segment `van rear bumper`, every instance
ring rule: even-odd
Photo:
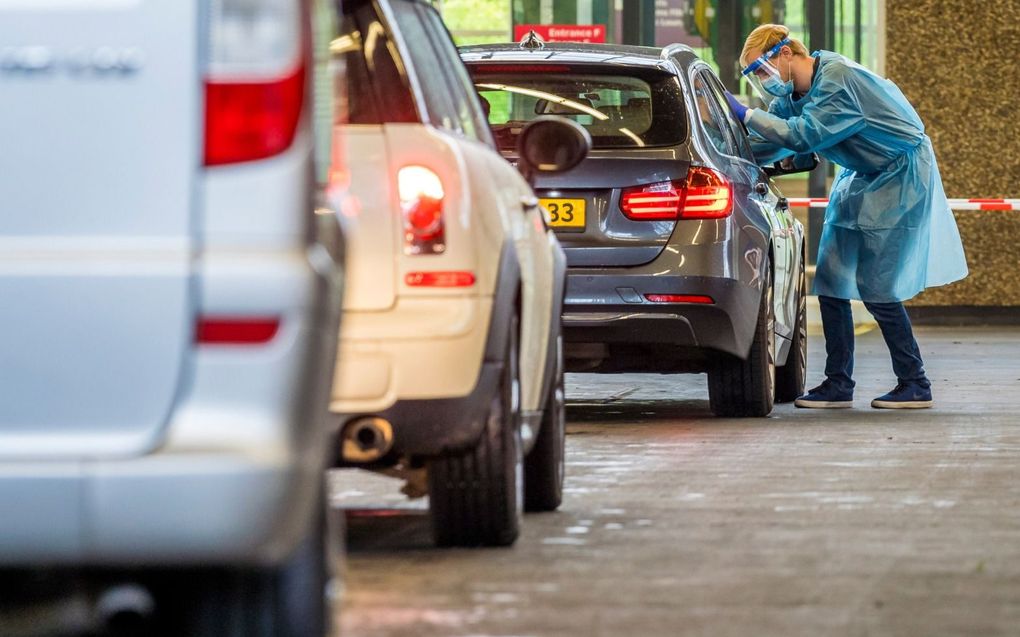
[[[293,497],[300,493],[311,494],[311,488],[298,489],[310,477],[299,475],[291,458],[245,456],[225,454],[158,454],[131,460],[18,464],[0,463],[0,507],[4,521],[0,534],[0,564],[7,566],[74,565],[146,565],[276,563],[290,550],[305,525],[288,530],[286,520],[310,520],[312,499]]]
[[[192,366],[162,438],[146,453],[136,455],[60,457],[0,456],[0,566],[90,566],[271,565],[286,558],[306,532],[319,502],[327,456],[325,419],[336,347],[341,289],[335,262],[314,248],[310,253],[285,255],[280,258],[206,259],[202,309],[214,315],[275,313],[282,316],[280,330],[270,342],[253,346],[197,345],[192,354]]]

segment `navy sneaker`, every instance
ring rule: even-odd
[[[794,402],[795,406],[801,408],[830,409],[841,409],[852,408],[853,404],[853,392],[843,392],[836,390],[827,380],[819,386],[813,389],[809,390],[807,394],[798,398]]]
[[[932,407],[933,401],[930,387],[925,387],[917,383],[900,383],[890,392],[873,400],[871,404],[872,408],[887,409],[922,409]]]

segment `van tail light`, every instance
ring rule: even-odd
[[[668,181],[624,189],[621,194],[620,206],[624,215],[632,220],[645,221],[688,219],[713,219],[729,217],[732,213],[733,202],[731,184],[727,179],[712,169],[693,165],[684,180]]]
[[[246,345],[267,343],[275,337],[279,329],[280,321],[277,317],[211,317],[203,316],[198,319],[196,326],[196,342],[203,345],[214,344]]]
[[[209,15],[209,60],[205,82],[205,132],[204,163],[208,166],[230,164],[267,158],[285,151],[293,143],[305,102],[307,30],[305,26],[307,11],[303,0],[211,0]]]
[[[445,252],[445,225],[443,215],[445,192],[442,182],[436,173],[426,167],[413,165],[403,167],[398,171],[397,182],[404,232],[404,253],[410,255],[437,254]]]

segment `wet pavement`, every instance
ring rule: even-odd
[[[339,612],[343,637],[393,637],[747,635],[1019,635],[1020,625],[1020,329],[919,329],[919,338],[934,385],[936,409],[906,413],[870,410],[869,401],[895,384],[881,337],[875,331],[859,337],[856,409],[818,412],[779,405],[771,418],[760,420],[718,420],[709,413],[705,376],[568,375],[568,472],[564,504],[558,513],[527,515],[520,540],[512,549],[440,550],[431,547],[424,501],[406,502],[396,480],[355,471],[334,474],[334,501],[348,510],[348,555],[344,602]],[[821,339],[811,338],[811,381],[823,367]]]

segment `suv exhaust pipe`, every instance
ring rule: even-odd
[[[95,605],[97,624],[108,634],[114,636],[129,636],[149,634],[152,618],[155,608],[155,602],[150,592],[145,588],[136,584],[127,583],[109,587],[100,594]]]
[[[377,461],[389,452],[393,444],[393,437],[392,426],[387,420],[377,417],[363,417],[348,422],[343,428],[341,434],[341,457],[343,461],[358,463],[367,463]]]

